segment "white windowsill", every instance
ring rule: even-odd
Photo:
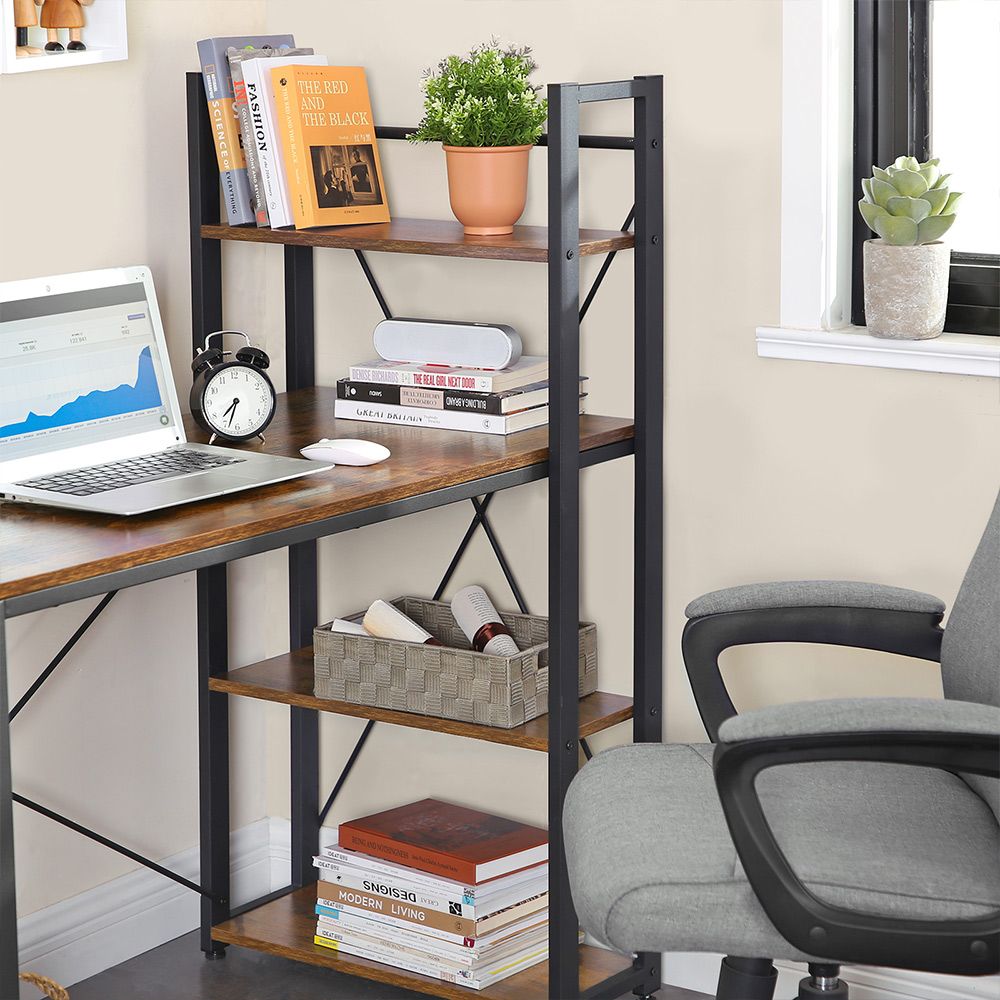
[[[775,327],[758,327],[756,331],[757,352],[759,357],[797,360],[1000,378],[1000,338],[965,334],[945,333],[934,339],[921,341],[895,341],[869,336],[863,328],[853,326],[833,331]]]

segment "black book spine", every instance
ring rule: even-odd
[[[340,378],[337,383],[337,395],[339,399],[460,412],[475,412],[493,415],[501,415],[501,397],[497,394],[478,393],[465,390],[451,390],[354,381]]]

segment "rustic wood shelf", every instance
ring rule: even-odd
[[[307,886],[259,906],[213,927],[213,939],[411,990],[453,1000],[466,1000],[477,995],[492,1000],[541,1000],[548,997],[547,963],[543,962],[483,991],[477,991],[315,945],[313,940],[316,923],[315,907],[316,886]],[[623,956],[600,948],[580,946],[580,990],[585,990],[630,967],[631,962]]]
[[[536,226],[515,226],[513,234],[505,236],[466,236],[459,222],[446,220],[402,219],[380,224],[316,228],[303,230],[201,225],[201,237],[206,239],[278,244],[289,246],[319,247],[454,257],[545,262],[548,258],[548,228]],[[633,248],[634,233],[614,230],[580,229],[579,252],[581,256],[596,255]]]
[[[209,688],[214,691],[276,702],[336,714],[369,719],[400,726],[446,733],[463,737],[540,751],[548,750],[548,720],[545,714],[511,730],[321,698],[314,696],[313,649],[308,647],[228,672],[210,679]],[[632,698],[598,691],[581,699],[579,703],[579,736],[584,738],[632,718]]]

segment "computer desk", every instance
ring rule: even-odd
[[[506,572],[510,572],[488,521],[486,508],[494,492],[548,476],[548,431],[545,427],[505,437],[335,421],[333,388],[309,388],[282,394],[265,443],[245,447],[288,456],[322,437],[366,437],[386,445],[393,454],[385,463],[365,468],[341,467],[307,478],[142,516],[122,518],[0,503],[0,998],[16,997],[17,955],[13,804],[28,807],[202,894],[202,948],[216,955],[229,941],[286,953],[365,976],[391,982],[392,969],[320,949],[300,933],[321,822],[374,721],[444,732],[544,751],[549,747],[546,717],[507,730],[314,698],[310,634],[317,623],[316,539],[462,500],[473,500],[477,509],[462,544],[437,591],[442,592],[476,526],[486,527]],[[188,881],[106,837],[14,792],[11,779],[8,682],[4,625],[5,619],[197,570],[201,884]],[[228,696],[256,697],[290,706],[293,848],[292,885],[270,897],[234,910],[229,903],[229,783]],[[286,547],[296,572],[290,574],[291,653],[230,671],[227,644],[227,563],[245,556]],[[369,723],[334,793],[319,807],[318,711],[368,718]],[[587,415],[579,421],[582,468],[633,454],[633,426],[630,420]],[[580,736],[585,737],[632,717],[632,699],[599,691],[579,702]],[[596,949],[585,949],[580,975],[595,982],[629,963]],[[104,606],[102,602],[13,708],[16,716]],[[269,924],[251,943],[242,913]],[[203,441],[206,436],[188,419],[188,438]]]

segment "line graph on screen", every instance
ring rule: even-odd
[[[150,347],[130,344],[129,348],[97,352],[72,359],[14,365],[0,372],[0,439],[74,425],[163,406]]]

